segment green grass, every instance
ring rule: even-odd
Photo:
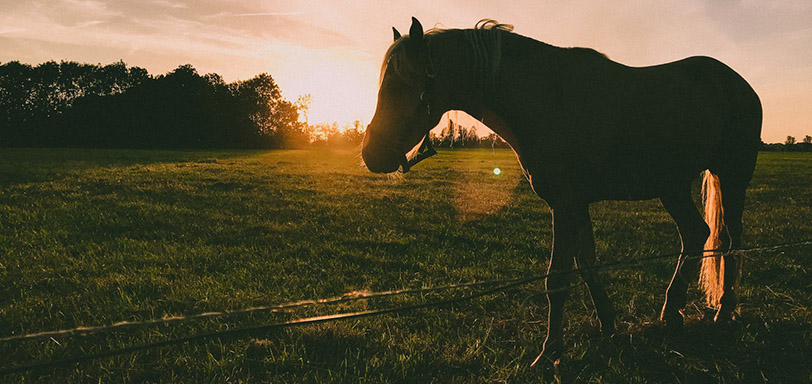
[[[530,190],[511,151],[445,150],[399,179],[373,174],[360,167],[356,153],[323,151],[224,152],[179,152],[47,149],[0,149],[0,337],[87,325],[100,325],[340,295],[350,291],[411,288],[544,273],[552,240],[549,207]],[[812,282],[809,247],[751,254],[745,259],[739,321],[727,327],[714,326],[703,314],[699,292],[691,288],[685,332],[670,336],[656,319],[675,260],[605,273],[609,292],[617,308],[619,335],[610,341],[600,337],[590,300],[582,285],[573,289],[567,308],[566,353],[557,374],[529,367],[545,334],[546,301],[538,283],[447,307],[198,342],[0,378],[0,382],[185,382],[518,383],[542,381],[632,383],[673,382],[812,382]],[[90,336],[62,337],[44,341],[0,343],[0,367],[17,366],[219,330],[232,329],[310,316],[421,303],[450,295],[427,294],[273,313],[263,313]],[[761,153],[745,213],[745,246],[764,245],[812,238],[812,153]],[[602,202],[591,207],[600,262],[606,262],[680,250],[676,228],[658,202]]]

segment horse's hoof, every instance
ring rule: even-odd
[[[538,366],[553,366],[557,368],[562,354],[562,347],[560,343],[557,343],[551,346],[549,343],[545,343],[543,350],[536,358],[531,364],[531,367]]]
[[[726,325],[734,322],[736,319],[735,313],[732,311],[725,311],[719,310],[714,317],[714,323],[721,325]]]
[[[683,329],[684,325],[684,318],[682,314],[678,311],[662,311],[660,318],[665,324],[667,329],[674,331],[678,331]]]
[[[559,367],[561,362],[561,358],[553,359],[544,355],[544,353],[540,353],[535,360],[531,365],[531,368],[540,369],[544,372],[544,375],[550,375],[559,376]]]
[[[531,367],[534,372],[534,376],[538,376],[541,382],[545,382],[562,383],[559,367],[561,363],[561,359],[551,360],[542,353],[536,359],[531,366]]]
[[[616,330],[614,324],[611,325],[613,326],[605,327],[601,326],[601,335],[605,338],[613,338],[616,334]]]
[[[559,359],[551,360],[553,359],[546,356],[545,356],[544,352],[541,352],[535,359],[531,364],[530,366],[533,367],[539,367],[553,365],[557,364],[561,360]]]

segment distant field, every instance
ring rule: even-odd
[[[333,296],[353,291],[410,288],[541,274],[546,270],[551,241],[550,210],[529,188],[510,150],[444,150],[403,177],[376,176],[361,168],[357,153],[324,151],[222,152],[182,152],[51,149],[0,149],[0,337],[32,332],[140,320]],[[192,382],[522,383],[556,379],[551,373],[529,368],[545,333],[546,299],[538,293],[542,282],[451,306],[180,345],[2,378],[0,382]],[[612,340],[601,339],[588,295],[582,286],[575,287],[568,305],[565,335],[567,350],[557,378],[564,382],[650,383],[661,382],[812,382],[812,246],[749,254],[745,260],[740,321],[721,330],[703,317],[699,292],[692,286],[685,334],[668,335],[656,319],[675,260],[605,273],[609,292],[617,308],[619,336]],[[220,330],[245,327],[302,317],[420,303],[456,295],[427,294],[274,313],[262,313],[100,335],[0,344],[0,369]],[[745,246],[766,245],[812,238],[812,153],[761,153],[745,211]],[[600,263],[680,250],[676,228],[657,201],[599,203],[591,207]]]

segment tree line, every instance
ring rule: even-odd
[[[69,61],[50,61],[34,66],[14,61],[0,65],[0,147],[49,147],[60,146],[106,148],[161,148],[165,149],[248,148],[353,147],[360,146],[365,128],[360,120],[340,127],[338,123],[310,125],[306,119],[311,97],[301,95],[294,103],[286,100],[272,77],[264,73],[247,80],[227,83],[216,73],[202,75],[191,65],[182,65],[163,75],[153,76],[144,68],[127,65],[122,61],[106,65],[85,64]],[[429,136],[436,147],[507,147],[506,143],[494,134],[478,138],[475,127],[464,127],[449,119],[442,131]]]
[[[492,131],[489,135],[480,137],[477,133],[476,127],[472,126],[468,127],[462,125],[449,118],[445,127],[439,132],[435,132],[436,129],[430,132],[429,137],[433,146],[440,148],[509,148],[508,144]]]
[[[84,64],[66,61],[58,62],[51,61],[34,66],[14,61],[0,65],[0,147],[42,147],[59,146],[113,148],[289,148],[309,145],[313,134],[309,126],[299,121],[300,111],[308,105],[298,105],[283,98],[280,89],[271,76],[264,73],[247,80],[227,83],[217,74],[200,75],[192,65],[182,65],[164,75],[152,76],[143,68],[127,65],[121,61],[107,65]],[[352,140],[361,141],[356,132]]]
[[[762,151],[785,152],[812,152],[812,136],[808,135],[805,135],[801,142],[796,142],[796,138],[793,136],[788,136],[783,143],[766,143],[762,142],[761,149]]]

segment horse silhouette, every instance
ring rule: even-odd
[[[592,226],[588,208],[590,203],[605,200],[641,200],[659,198],[678,228],[683,247],[660,316],[668,327],[682,328],[688,276],[699,276],[709,305],[717,309],[715,321],[731,320],[737,306],[736,288],[741,268],[739,256],[729,250],[740,247],[745,191],[753,173],[760,141],[762,113],[759,96],[741,76],[721,62],[709,57],[691,57],[671,63],[645,67],[630,67],[613,61],[593,49],[556,47],[511,32],[513,27],[485,19],[472,29],[424,30],[419,21],[413,17],[409,35],[403,36],[394,28],[394,42],[384,56],[376,111],[363,139],[362,158],[370,171],[382,173],[405,171],[433,152],[426,137],[447,110],[461,110],[482,121],[511,145],[534,192],[549,204],[553,220],[553,247],[546,284],[549,309],[547,338],[534,364],[544,357],[555,361],[563,351],[562,321],[568,275],[574,264],[583,267],[593,265],[596,257]],[[588,270],[580,273],[588,288],[604,334],[614,333],[615,312],[597,273]],[[705,221],[695,205],[691,193],[691,181],[703,172]],[[421,150],[410,160],[406,155],[422,141]]]

